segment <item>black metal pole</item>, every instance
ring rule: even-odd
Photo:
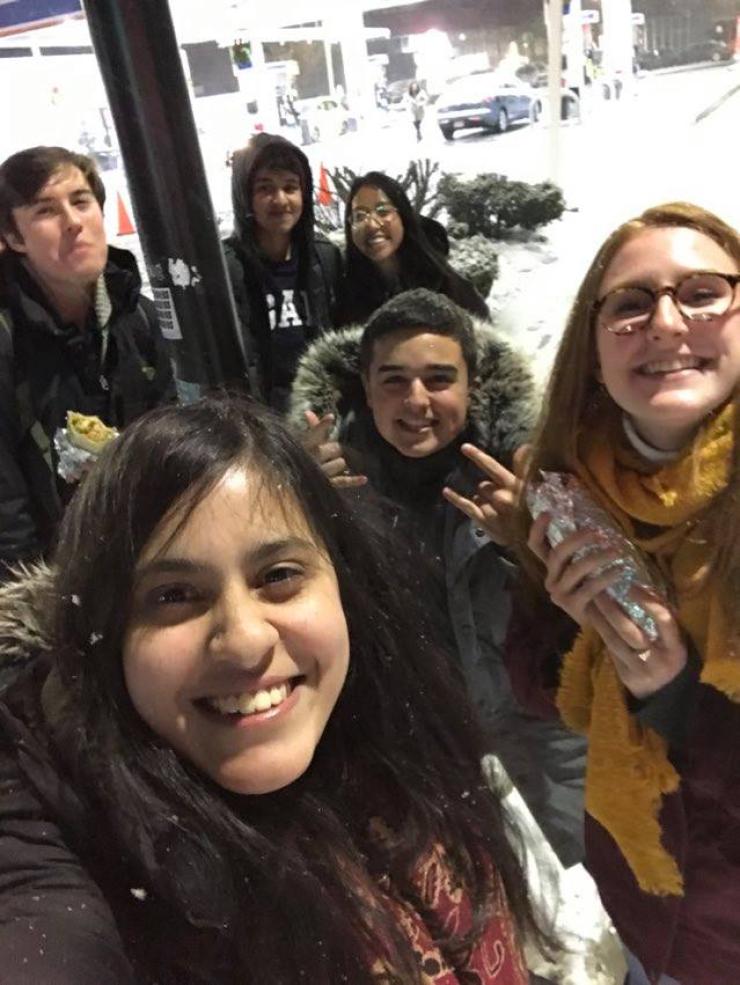
[[[175,33],[167,0],[84,0],[84,7],[118,135],[139,232],[164,336],[170,341],[180,399],[187,402],[222,383],[248,389],[245,355],[241,346],[233,300],[221,248]]]

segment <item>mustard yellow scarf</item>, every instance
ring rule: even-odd
[[[731,404],[706,424],[685,455],[653,471],[625,444],[620,421],[611,415],[603,427],[583,436],[579,444],[579,477],[621,526],[627,535],[659,566],[674,591],[679,623],[703,660],[700,681],[718,689],[733,701],[740,702],[740,658],[729,651],[729,630],[718,587],[706,573],[710,550],[701,533],[702,519],[715,496],[725,488],[728,480],[733,438],[733,408]],[[590,629],[581,632],[565,660],[557,699],[562,718],[569,727],[588,735],[589,745],[586,778],[586,809],[614,838],[644,892],[661,895],[683,895],[683,880],[675,859],[664,848],[658,819],[662,797],[678,789],[680,777],[669,760],[666,740],[649,728],[641,726],[628,712],[624,689],[599,636]],[[646,525],[653,529],[645,536]]]

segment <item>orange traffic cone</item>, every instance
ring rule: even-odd
[[[118,225],[118,236],[122,236],[134,234],[136,230],[130,218],[120,191],[117,195]]]
[[[317,200],[319,204],[324,206],[332,204],[333,196],[329,186],[329,175],[328,171],[322,163],[320,167],[319,188],[317,196]]]

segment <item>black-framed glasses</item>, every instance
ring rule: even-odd
[[[382,223],[389,221],[392,216],[398,212],[394,206],[388,203],[381,203],[370,209],[353,209],[350,215],[350,222],[352,227],[358,227],[366,223],[369,218],[372,217]]]
[[[698,271],[688,274],[675,285],[655,291],[645,287],[624,287],[613,290],[595,303],[594,313],[599,323],[608,331],[617,335],[630,335],[644,328],[653,316],[660,296],[669,295],[685,320],[692,322],[708,322],[725,315],[731,306],[740,275]]]

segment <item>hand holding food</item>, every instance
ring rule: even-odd
[[[652,617],[632,592],[633,587],[641,587],[657,596],[661,594],[641,555],[606,512],[591,497],[575,476],[551,472],[542,472],[542,481],[528,488],[527,503],[535,520],[545,512],[550,519],[546,527],[546,539],[550,547],[555,548],[578,532],[584,535],[575,545],[574,550],[561,563],[572,560],[574,569],[580,576],[576,581],[572,570],[567,587],[573,588],[587,577],[605,577],[612,572],[615,576],[604,583],[604,590],[619,604],[626,614],[646,635],[649,640],[657,640],[657,628]],[[600,564],[592,564],[594,552],[600,550],[602,554]]]
[[[120,433],[114,428],[108,427],[96,416],[92,416],[73,411],[67,411],[67,428],[58,429],[54,437],[54,445],[58,456],[57,471],[64,480],[70,483],[78,482],[86,473],[107,444]]]

